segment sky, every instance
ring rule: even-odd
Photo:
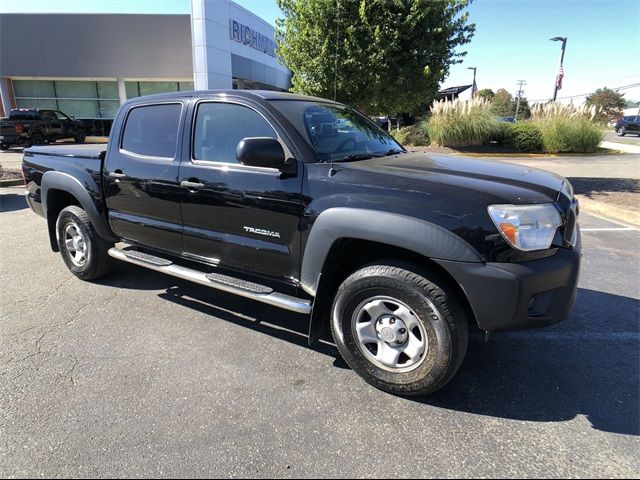
[[[475,0],[469,8],[470,22],[476,23],[476,33],[470,44],[463,48],[468,52],[462,64],[452,66],[449,76],[441,86],[446,87],[471,84],[472,72],[467,67],[477,67],[477,88],[505,88],[515,95],[518,80],[526,80],[524,95],[531,101],[544,101],[551,98],[558,66],[561,43],[549,41],[552,36],[568,37],[564,66],[564,82],[558,98],[578,104],[584,102],[584,95],[604,86],[614,88],[640,84],[640,0]],[[0,13],[16,12],[73,13],[190,13],[190,0],[67,0],[57,2],[50,0],[24,0],[20,2],[0,0]],[[272,24],[281,14],[274,0],[233,0]],[[640,85],[620,91],[627,99],[640,100]]]

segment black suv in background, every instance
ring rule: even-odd
[[[624,116],[617,120],[615,127],[615,130],[618,136],[623,136],[627,134],[635,134],[640,136],[640,116]]]
[[[84,125],[80,121],[70,117],[62,112],[57,110],[17,109],[12,109],[8,118],[0,119],[0,149],[5,150],[14,145],[22,145],[31,146],[45,143],[54,142],[59,139],[74,139],[76,143],[83,143],[86,137]]]

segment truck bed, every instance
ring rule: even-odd
[[[39,155],[74,158],[99,159],[99,154],[107,149],[107,144],[91,144],[71,145],[55,144],[53,145],[43,145],[31,147],[24,150],[24,154],[28,157],[30,156]]]

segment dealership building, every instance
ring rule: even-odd
[[[292,74],[276,59],[275,28],[255,14],[229,0],[191,0],[191,14],[156,14],[10,13],[0,14],[0,116],[6,116],[11,108],[38,108],[59,110],[92,126],[97,134],[107,134],[118,108],[126,99],[155,93],[199,89],[253,89],[288,90]]]

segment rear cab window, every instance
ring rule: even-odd
[[[135,106],[130,109],[127,115],[122,136],[120,148],[127,153],[139,156],[171,159],[175,158],[177,150],[177,144],[182,107],[182,103],[166,103]]]
[[[32,110],[11,110],[9,116],[10,120],[40,120],[41,116],[39,112]]]

